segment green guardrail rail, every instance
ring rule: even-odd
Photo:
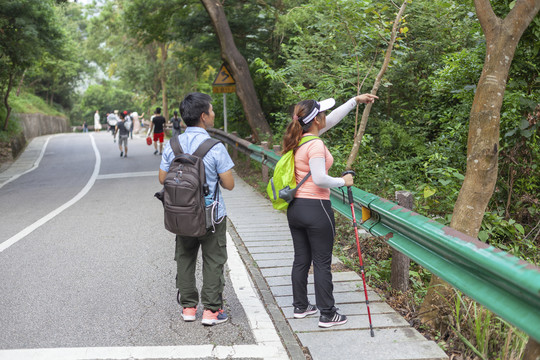
[[[513,325],[522,330],[540,343],[540,268],[492,246],[398,205],[388,200],[352,187],[355,211],[359,225],[373,235],[385,237],[389,245],[401,252]],[[273,152],[213,128],[210,133],[221,140],[234,146],[254,159],[273,169],[280,156]],[[351,210],[346,198],[339,189],[331,189],[332,208],[352,220]],[[371,218],[362,223],[358,220],[363,207],[371,211]]]

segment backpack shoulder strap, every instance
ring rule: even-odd
[[[177,156],[184,153],[179,141],[178,136],[173,136],[170,141],[170,144],[172,149],[175,156]]]
[[[313,140],[320,139],[318,136],[313,136],[309,135],[311,136],[306,136],[301,139],[297,147],[295,148],[298,148],[303,145]]]
[[[195,156],[200,157],[198,158],[203,158],[210,149],[216,145],[222,141],[220,141],[216,139],[208,138],[201,143],[197,149],[193,154]]]

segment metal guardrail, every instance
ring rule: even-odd
[[[540,268],[517,258],[499,249],[414,212],[385,199],[352,187],[356,210],[361,211],[362,207],[369,209],[372,217],[359,225],[374,235],[386,237],[390,245],[510,323],[521,329],[540,343]],[[273,169],[280,157],[273,152],[217,129],[208,129],[209,134],[232,146],[254,159]],[[332,188],[331,199],[334,209],[351,219],[350,205],[343,202],[343,196],[340,190]]]

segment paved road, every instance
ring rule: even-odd
[[[174,248],[173,236],[163,228],[162,207],[152,194],[160,188],[156,175],[161,157],[153,155],[153,147],[148,147],[141,137],[129,142],[129,158],[121,158],[110,134],[102,132],[87,134],[65,134],[39,138],[26,151],[42,151],[38,166],[34,170],[0,184],[0,348],[0,359],[211,358],[287,358],[284,348],[259,300],[233,244],[229,243],[229,261],[227,269],[226,306],[231,321],[212,327],[204,327],[198,322],[185,324],[180,318],[180,309],[176,302]]]

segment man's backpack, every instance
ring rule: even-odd
[[[274,173],[267,186],[267,193],[272,203],[274,208],[280,210],[287,209],[289,204],[293,200],[298,188],[310,177],[311,173],[310,171],[301,181],[297,186],[295,174],[294,151],[290,150],[281,157],[274,169]],[[305,136],[300,141],[297,148],[312,140],[319,139],[317,136]]]
[[[124,122],[124,126],[125,128],[128,132],[130,131],[132,126],[132,122],[130,118],[128,116]]]
[[[178,137],[172,137],[170,143],[175,156],[172,162],[164,182],[164,187],[162,197],[157,192],[156,197],[163,201],[164,211],[164,218],[165,228],[169,231],[175,234],[185,236],[197,237],[205,235],[209,226],[213,224],[207,224],[205,206],[205,196],[209,194],[209,189],[206,180],[205,169],[203,159],[207,152],[221,141],[214,139],[208,139],[202,142],[193,154],[187,154],[183,152]]]

